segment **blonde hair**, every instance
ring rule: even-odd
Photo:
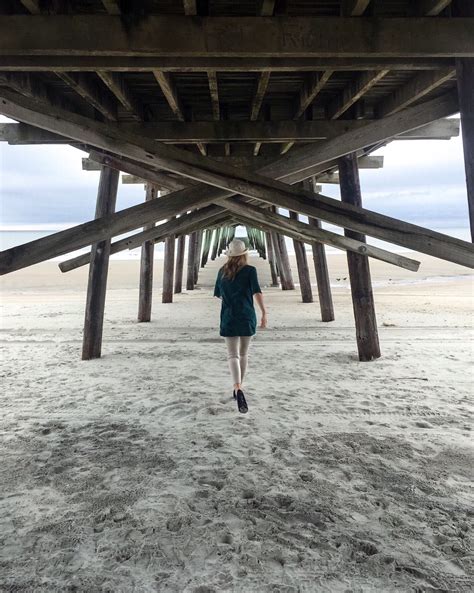
[[[233,280],[238,272],[248,263],[248,257],[247,253],[237,256],[228,256],[226,263],[222,267],[222,273],[223,277]]]

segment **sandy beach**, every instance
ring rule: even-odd
[[[299,292],[271,288],[268,263],[253,256],[250,263],[257,266],[268,309],[269,327],[258,332],[251,346],[246,390],[250,413],[239,415],[232,397],[224,344],[217,331],[220,302],[212,297],[214,279],[223,257],[201,270],[197,290],[177,295],[173,304],[161,304],[161,261],[156,263],[153,321],[137,324],[139,262],[111,261],[102,359],[85,362],[80,360],[87,268],[61,274],[53,261],[2,277],[2,367],[0,463],[0,592],[89,593],[262,593],[469,592],[474,588],[472,437],[474,283],[468,269],[424,256],[417,275],[381,262],[371,262],[382,357],[371,364],[358,362],[347,269],[343,255],[330,255],[328,260],[337,321],[322,324],[314,285],[315,303],[302,304]]]

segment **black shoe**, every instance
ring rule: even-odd
[[[233,399],[236,400],[236,396],[237,398],[235,390],[233,390]]]
[[[248,408],[246,400],[243,392],[239,389],[236,396],[238,408],[240,413],[246,413],[248,412]]]

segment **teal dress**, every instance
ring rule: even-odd
[[[261,292],[257,276],[256,268],[252,266],[246,265],[239,270],[233,280],[223,277],[222,270],[219,270],[215,285],[214,296],[222,298],[220,321],[220,335],[224,337],[247,336],[253,336],[256,332],[256,327],[257,323],[256,314],[253,302],[253,294]]]

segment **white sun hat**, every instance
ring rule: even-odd
[[[231,257],[235,257],[243,255],[249,252],[243,240],[235,239],[230,242],[225,253],[226,256]]]

